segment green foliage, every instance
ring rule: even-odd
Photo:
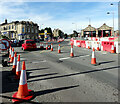
[[[8,39],[8,40],[10,39],[6,36],[0,35],[0,39]]]

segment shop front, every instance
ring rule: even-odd
[[[112,27],[107,26],[105,23],[100,27],[98,29],[98,37],[109,37],[113,35],[113,32]]]

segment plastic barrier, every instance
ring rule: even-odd
[[[97,48],[98,46],[100,50],[101,48],[101,41],[93,41],[91,42],[92,46],[92,50],[94,47],[97,51]]]
[[[111,48],[113,44],[114,45],[114,49],[116,53],[116,47],[114,43],[115,42],[106,41],[102,41],[102,50],[105,51],[111,52]]]
[[[74,44],[74,42],[73,38],[71,38],[70,43],[71,44],[75,45]]]
[[[116,53],[120,53],[119,47],[120,47],[118,44],[118,41],[114,42],[115,41],[108,41],[109,40],[107,39],[112,40],[118,38],[116,37],[112,38],[106,38],[103,40],[108,40],[106,41],[98,41],[94,40],[96,41],[92,41],[78,40],[71,40],[72,43],[73,41],[73,45],[76,46],[86,48],[88,48],[88,46],[93,49],[94,47],[97,51],[97,48],[98,46],[101,51],[106,51],[111,52],[111,48],[113,44],[114,45],[114,49]],[[97,39],[99,40],[99,38]]]
[[[89,48],[93,48],[92,47],[91,41],[85,41],[86,47],[87,49],[89,45]]]
[[[86,45],[84,40],[81,40],[80,45],[81,43],[81,47],[86,48]]]
[[[80,47],[81,45],[81,40],[76,40],[76,46]]]

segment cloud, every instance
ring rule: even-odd
[[[39,24],[40,27],[44,28],[47,27],[51,27],[52,29],[57,28],[59,28],[66,33],[72,33],[74,28],[74,30],[76,29],[75,25],[71,24],[73,23],[77,24],[77,30],[79,31],[84,28],[88,26],[88,17],[89,19],[90,17],[92,26],[97,28],[101,26],[104,23],[108,24],[107,25],[112,27],[112,15],[107,16],[103,16],[107,14],[105,13],[112,7],[107,6],[108,4],[103,5],[99,4],[95,6],[90,8],[90,10],[84,7],[87,6],[87,3],[80,5],[81,7],[85,8],[80,11],[78,10],[74,10],[74,12],[68,12],[71,10],[70,7],[71,5],[66,4],[62,3],[62,5],[55,5],[54,3],[50,3],[42,5],[41,4],[39,8],[29,7],[32,6],[25,2],[20,1],[22,2],[2,2],[0,3],[0,7],[2,10],[0,9],[0,14],[2,18],[0,18],[0,21],[3,21],[6,17],[11,23],[11,21],[20,20],[18,21],[24,20],[28,21],[29,20]],[[119,18],[115,17],[115,30],[118,29],[118,19]],[[116,10],[115,15],[118,15]],[[43,25],[41,26],[41,24],[45,24]],[[57,12],[58,11],[60,12]]]

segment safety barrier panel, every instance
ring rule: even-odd
[[[86,48],[86,45],[84,40],[81,40],[80,42],[80,46],[84,48]]]
[[[92,50],[94,47],[97,51],[97,48],[98,46],[100,50],[101,48],[101,41],[93,41],[91,42],[92,46]]]
[[[74,39],[72,38],[71,37],[70,44],[73,44],[74,46]]]
[[[119,51],[120,46],[118,45],[118,41],[113,42],[115,41],[92,41],[86,40],[88,41],[82,40],[74,40],[74,45],[79,47],[88,48],[88,46],[93,49],[93,46],[97,51],[97,48],[98,46],[101,51],[106,51],[111,52],[111,50],[112,44],[114,46],[114,50],[116,53],[120,53],[120,49]],[[114,38],[109,38],[110,40]],[[119,47],[119,48],[118,49],[118,47]]]
[[[76,40],[76,46],[80,47],[81,45],[81,40]]]
[[[102,41],[102,50],[105,51],[111,52],[111,50],[112,44],[114,47],[114,51],[116,51],[116,45],[115,47],[114,42],[106,41]]]

